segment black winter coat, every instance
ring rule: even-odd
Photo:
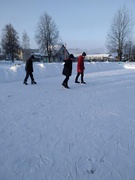
[[[33,62],[31,58],[29,58],[26,62],[26,64],[25,68],[26,72],[30,73],[33,72]]]
[[[71,59],[67,59],[63,62],[65,62],[62,74],[66,76],[71,76],[72,72],[72,60]]]

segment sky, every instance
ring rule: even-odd
[[[22,35],[24,31],[26,31],[30,39],[31,48],[37,48],[38,46],[35,41],[35,33],[37,25],[39,21],[40,16],[44,14],[45,12],[50,15],[55,22],[57,26],[63,43],[67,45],[67,48],[96,49],[101,49],[105,50],[105,45],[107,33],[109,30],[112,20],[118,9],[125,5],[126,5],[129,10],[133,12],[133,16],[135,16],[134,12],[135,2],[134,0],[112,0],[114,1],[108,0],[38,0],[11,0],[13,1],[7,0],[0,0],[0,18],[1,16],[0,25],[0,36],[2,31],[6,24],[11,23],[16,31],[18,32],[20,38],[20,42],[22,42]]]
[[[85,71],[84,78],[86,85],[74,83],[77,63],[73,63],[73,68],[72,75],[69,80],[69,85],[70,89],[65,89],[61,84],[65,77],[62,73],[63,66],[62,63],[34,63],[34,77],[37,84],[31,86],[29,78],[27,86],[22,83],[25,75],[25,65],[23,61],[14,63],[2,61],[0,63],[0,176],[1,180],[92,180],[135,180],[135,87],[135,63],[103,62],[93,62],[91,63],[85,62]]]

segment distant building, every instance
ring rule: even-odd
[[[87,54],[85,59],[89,60],[90,61],[102,61],[111,60],[109,59],[113,58],[111,54],[90,54],[92,55]]]
[[[60,46],[55,48],[54,56],[54,60],[58,62],[59,60],[59,62],[64,61],[67,57],[68,59],[69,53],[65,46],[63,44],[60,48]]]
[[[63,45],[61,46],[57,45],[56,45],[52,48],[50,48],[50,58],[51,62],[63,62],[67,57],[68,59],[69,53],[65,46]],[[39,51],[37,52],[31,51],[31,52],[34,56],[36,61],[38,61],[49,62],[49,58],[47,54],[48,53],[40,53]]]
[[[39,49],[23,49],[22,52],[22,58],[25,62],[32,54],[36,53],[39,53]]]
[[[36,53],[34,52],[38,53],[39,51],[39,49],[21,49],[17,52],[19,53],[17,54],[19,59],[25,61],[32,55],[30,54]]]

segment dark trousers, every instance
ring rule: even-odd
[[[81,82],[84,82],[83,77],[84,77],[84,73],[80,73],[78,72],[76,77],[75,80],[76,81],[78,81],[79,76],[81,75]]]
[[[34,81],[33,73],[31,72],[26,72],[26,76],[24,80],[24,82],[28,82],[27,81],[30,75],[31,81],[31,82],[35,82]]]
[[[69,76],[66,76],[66,77],[63,82],[63,85],[64,83],[67,87],[68,85]]]

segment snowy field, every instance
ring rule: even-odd
[[[69,81],[69,86],[71,89],[64,89],[61,85],[64,77],[61,73],[63,67],[61,63],[49,63],[51,64],[34,63],[34,75],[37,85],[31,85],[29,80],[29,85],[23,85],[23,80],[25,76],[24,63],[18,63],[13,64],[4,61],[0,63],[0,180],[135,180],[135,63],[129,63],[108,62],[100,63],[85,63],[85,74],[84,79],[87,84],[83,85],[74,83],[76,72],[76,63],[73,64],[73,73]]]

